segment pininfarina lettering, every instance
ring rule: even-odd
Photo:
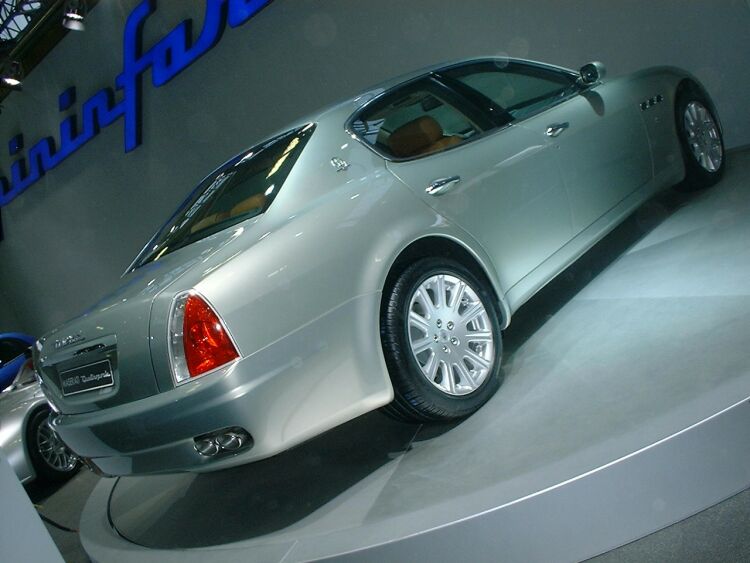
[[[11,164],[10,178],[0,177],[0,208],[5,206],[99,133],[100,129],[122,118],[124,126],[124,152],[129,152],[141,145],[142,91],[142,76],[150,67],[152,85],[157,88],[165,84],[217,44],[227,23],[232,28],[242,25],[273,0],[206,0],[206,10],[202,29],[196,40],[192,39],[192,20],[184,20],[161,40],[144,53],[142,43],[142,32],[145,21],[156,10],[156,0],[143,0],[130,14],[126,22],[123,39],[123,68],[115,80],[115,89],[121,93],[117,96],[112,88],[102,88],[82,104],[80,131],[76,114],[62,120],[59,127],[59,147],[52,136],[45,137],[29,148],[26,157],[21,156]],[[76,101],[76,92],[74,86],[60,94],[58,101],[59,111],[67,111]],[[19,133],[8,142],[9,155],[13,157],[20,155],[24,148],[24,137]]]

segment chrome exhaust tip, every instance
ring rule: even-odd
[[[235,432],[228,432],[218,436],[216,441],[220,448],[225,451],[236,451],[242,448],[246,440],[242,435]]]
[[[247,449],[253,445],[252,439],[249,433],[243,429],[238,427],[230,427],[199,436],[194,438],[194,447],[197,453],[206,457],[215,457],[223,453],[235,453],[243,449]]]
[[[196,440],[194,445],[195,449],[200,455],[208,457],[212,457],[216,455],[220,452],[220,448],[215,439],[202,439],[200,440]]]

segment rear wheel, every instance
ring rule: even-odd
[[[677,187],[686,191],[691,191],[708,187],[716,183],[722,176],[725,166],[725,155],[722,135],[716,117],[712,112],[708,103],[702,96],[694,93],[688,93],[681,96],[678,100],[676,111],[677,128],[680,139],[686,171],[686,179]]]
[[[442,258],[423,258],[401,272],[391,288],[387,289],[381,322],[381,339],[395,394],[394,401],[384,410],[397,418],[413,421],[448,421],[471,415],[492,396],[499,386],[499,374],[502,348],[496,300],[487,284],[466,267],[455,261]]]
[[[30,458],[38,477],[50,482],[62,482],[72,477],[79,468],[79,458],[71,452],[48,423],[49,412],[45,410],[36,412],[29,421],[27,435],[27,445]]]

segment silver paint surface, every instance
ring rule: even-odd
[[[46,408],[46,401],[38,383],[34,383],[25,387],[0,394],[0,447],[7,458],[11,466],[21,482],[25,483],[35,478],[36,474],[29,457],[26,442],[27,425],[31,414],[41,408]]]
[[[204,471],[266,458],[391,401],[393,392],[380,347],[379,310],[384,281],[400,252],[413,242],[428,237],[442,237],[462,246],[477,260],[493,287],[506,327],[516,309],[653,194],[683,178],[684,167],[671,113],[678,84],[690,75],[675,68],[660,67],[603,82],[536,115],[449,151],[406,162],[389,162],[346,132],[345,125],[361,104],[395,84],[426,73],[420,70],[292,124],[315,122],[317,129],[267,213],[180,249],[123,277],[122,286],[92,309],[42,338],[35,357],[46,395],[60,412],[52,425],[77,454],[92,458],[103,471],[116,475],[188,470]],[[175,295],[194,288],[212,304],[237,342],[241,360],[209,376],[175,388],[169,369],[167,322]],[[64,398],[57,387],[57,372],[109,358],[115,371],[115,386]],[[251,450],[211,462],[194,451],[192,437],[227,426],[245,427],[256,442]],[[433,180],[456,175],[463,180],[439,199],[424,192]],[[640,100],[662,91],[666,101],[647,112],[640,111]],[[55,351],[53,342],[79,332],[85,340]],[[555,138],[544,135],[549,124],[569,121],[570,127]],[[333,158],[346,162],[347,168],[330,166]]]

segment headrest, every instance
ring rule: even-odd
[[[405,157],[414,156],[443,137],[443,131],[440,125],[434,118],[427,116],[422,116],[405,124],[393,131],[388,140],[388,144],[391,151],[396,157]]]

